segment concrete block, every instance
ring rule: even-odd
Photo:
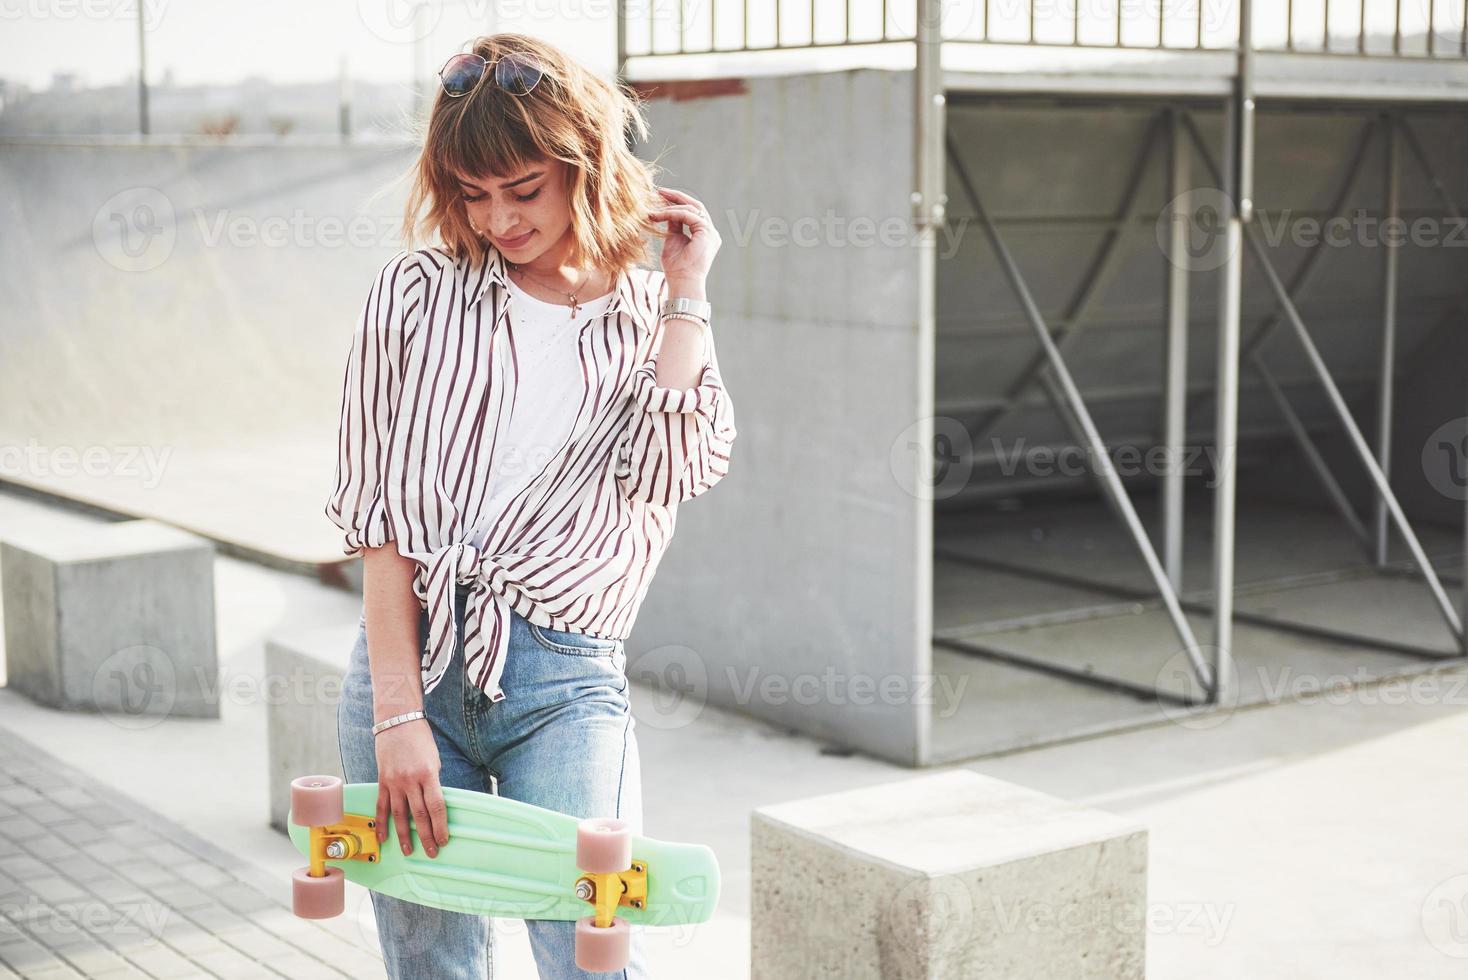
[[[44,535],[11,534],[0,544],[8,686],[52,708],[102,711],[124,726],[155,724],[160,716],[219,717],[218,666],[213,568],[214,546],[208,540],[151,519],[51,530]]]
[[[1143,977],[1146,916],[1146,830],[1134,822],[964,769],[759,808],[752,814],[752,980],[1053,980],[1125,980]]]
[[[290,802],[289,782],[298,776],[318,773],[343,776],[337,722],[342,680],[347,672],[360,623],[350,626],[321,627],[268,637],[265,648],[266,675],[275,693],[267,699],[267,729],[270,824],[278,830],[286,831]]]

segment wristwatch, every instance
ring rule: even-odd
[[[711,316],[711,303],[705,300],[699,300],[686,297],[675,297],[664,301],[661,307],[660,315],[667,315],[671,313],[690,314],[702,320],[706,325],[709,321]]]

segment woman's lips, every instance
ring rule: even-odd
[[[534,229],[517,238],[509,239],[501,239],[501,245],[505,248],[517,248],[527,243],[529,238],[534,234]]]

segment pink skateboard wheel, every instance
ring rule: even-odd
[[[343,782],[341,778],[329,775],[311,775],[295,778],[291,784],[291,821],[300,827],[325,826],[341,822],[343,818]]]
[[[331,918],[341,914],[344,908],[345,884],[344,872],[338,866],[327,866],[325,877],[310,877],[309,868],[298,868],[292,875],[292,887],[293,911],[296,916],[309,919]]]
[[[607,873],[628,871],[631,864],[631,831],[628,822],[615,818],[588,818],[580,821],[577,828],[577,866],[585,873]]]
[[[593,916],[577,919],[575,934],[575,962],[580,969],[592,972],[602,972],[620,970],[628,965],[630,951],[630,927],[626,920],[614,918],[610,927],[598,927]]]

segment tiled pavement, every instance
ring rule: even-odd
[[[0,980],[93,977],[115,980],[148,977],[287,977],[299,980],[322,977],[383,977],[383,962],[352,937],[356,926],[343,920],[298,920],[289,909],[289,882],[276,882],[227,851],[228,841],[209,842],[169,822],[8,731],[0,730]]]

